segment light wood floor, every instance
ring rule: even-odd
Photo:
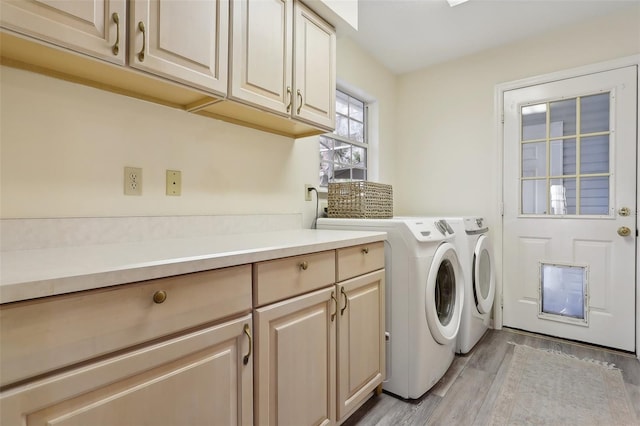
[[[622,372],[628,394],[636,412],[636,417],[640,420],[640,361],[633,355],[600,348],[507,329],[501,330],[489,330],[472,351],[464,356],[456,356],[452,365],[441,381],[418,400],[403,400],[386,393],[371,398],[343,424],[348,426],[399,425],[486,425],[500,385],[505,377],[514,348],[508,341],[533,347],[558,350],[582,358],[590,358],[615,364]]]

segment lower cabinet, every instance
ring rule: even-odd
[[[384,271],[382,262],[373,266],[376,270],[312,292],[292,297],[254,310],[256,336],[255,397],[255,425],[320,425],[341,423],[367,400],[385,378],[384,307]],[[254,270],[254,284],[260,281],[260,270]]]
[[[257,309],[254,315],[256,334],[256,361],[255,380],[256,388],[255,425],[321,425],[332,424],[335,420],[336,392],[335,387],[336,345],[335,341],[336,319],[335,288],[331,287]]]
[[[382,382],[385,377],[385,349],[384,332],[385,328],[384,305],[384,282],[385,270],[379,270],[338,284],[337,291],[341,306],[338,316],[337,343],[337,382],[338,402],[337,413],[338,419],[342,420],[358,408]]]
[[[1,423],[8,425],[93,425],[231,425],[252,424],[253,410],[252,356],[244,363],[245,355],[250,353],[251,314],[240,318],[92,363],[4,392],[1,398]]]
[[[106,288],[0,305],[0,387],[0,425],[112,426],[117,425],[296,425],[338,425],[363,404],[384,379],[384,251],[382,242],[366,246],[357,246]]]

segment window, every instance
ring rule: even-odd
[[[367,135],[367,105],[363,101],[341,91],[336,90],[336,128],[334,132],[320,136],[320,170],[319,175],[320,187],[327,187],[329,182],[342,182],[358,180],[367,180],[367,152],[368,148]]]

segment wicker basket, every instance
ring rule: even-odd
[[[327,211],[328,217],[339,218],[389,218],[393,217],[393,201],[392,186],[390,185],[364,181],[354,181],[356,182],[333,183],[329,183],[328,188],[328,207]]]

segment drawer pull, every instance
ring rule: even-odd
[[[301,270],[307,270],[309,265],[307,261],[304,261],[300,263],[299,266]]]
[[[363,254],[368,254],[369,252],[369,251],[368,247],[366,247],[361,250]]]
[[[341,293],[344,297],[345,302],[343,307],[341,310],[341,316],[343,315],[348,306],[348,297],[344,289],[344,287],[341,287]]]
[[[334,312],[331,315],[331,322],[333,322],[334,321],[337,314],[338,306],[338,302],[333,291],[331,293],[331,299],[333,300],[335,308]]]
[[[247,365],[249,361],[249,358],[252,352],[252,337],[250,333],[250,328],[248,324],[244,324],[244,332],[247,336],[249,340],[249,348],[248,352],[243,358],[243,365]]]
[[[167,298],[167,294],[166,291],[162,290],[158,291],[156,291],[153,296],[153,299],[154,303],[159,304],[163,303],[166,299]]]

